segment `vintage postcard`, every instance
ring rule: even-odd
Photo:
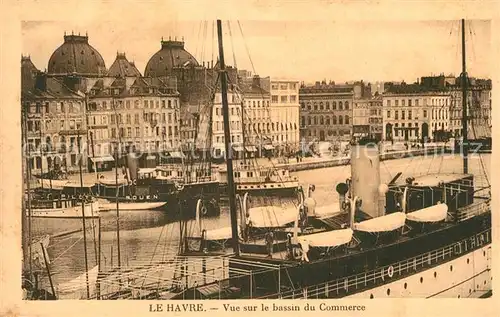
[[[6,255],[2,261],[2,314],[15,316],[110,315],[269,313],[340,313],[352,315],[496,315],[493,290],[495,230],[491,211],[496,209],[493,146],[495,88],[498,84],[495,2],[336,2],[322,1],[278,3],[267,1],[243,2],[96,2],[61,5],[43,1],[12,3],[3,23],[2,77],[9,100],[2,107],[2,247]]]

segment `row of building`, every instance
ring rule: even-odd
[[[158,162],[160,156],[181,156],[187,151],[212,149],[215,155],[224,155],[224,145],[223,120],[220,87],[216,82],[219,67],[217,62],[199,63],[184,47],[184,42],[170,39],[161,41],[161,48],[149,59],[143,75],[124,53],[117,53],[116,59],[108,70],[100,53],[89,44],[87,35],[65,35],[63,44],[54,51],[49,60],[46,70],[42,72],[32,62],[28,55],[21,58],[22,88],[21,99],[27,148],[32,169],[36,172],[48,171],[62,167],[67,170],[78,170],[78,143],[84,145],[80,150],[84,157],[84,165],[95,163],[101,165],[112,164],[117,143],[123,151],[139,151],[149,154],[141,156],[141,160]],[[299,148],[299,82],[257,77],[228,66],[231,137],[234,150],[244,156],[257,156],[267,154],[282,154]]]
[[[398,83],[388,83],[380,90],[380,82],[374,94],[371,85],[360,82],[348,83],[340,85],[323,81],[309,86],[301,85],[299,96],[301,107],[301,136],[308,141],[318,140],[323,141],[348,140],[353,137],[370,136],[380,140],[421,142],[423,140],[440,140],[462,136],[462,92],[460,78],[441,75],[440,76],[424,77],[414,84]],[[473,138],[491,137],[491,81],[471,78],[468,83],[468,101],[469,136]]]
[[[186,151],[211,149],[213,156],[223,156],[225,149],[221,95],[217,79],[219,68],[218,62],[198,62],[184,47],[184,42],[176,39],[161,40],[161,48],[149,60],[142,75],[133,62],[129,61],[124,53],[117,53],[115,60],[108,70],[100,53],[90,45],[87,36],[64,34],[64,43],[52,53],[45,72],[39,71],[28,57],[21,57],[22,83],[22,107],[24,115],[26,143],[29,147],[32,169],[40,171],[63,167],[67,170],[77,170],[78,140],[83,144],[84,165],[88,163],[109,164],[114,161],[115,144],[119,144],[123,151],[143,151],[142,160],[159,162],[159,154],[182,157]],[[423,77],[416,83],[383,83],[367,84],[362,81],[340,84],[324,81],[309,85],[293,80],[254,76],[249,72],[228,66],[229,95],[231,138],[233,149],[241,157],[291,154],[299,150],[302,141],[347,141],[355,137],[370,135],[381,140],[408,141],[419,141],[423,139],[439,139],[461,135],[462,97],[459,78],[443,76]],[[472,79],[469,84],[469,117],[473,118],[474,134],[485,134],[491,128],[491,81]]]

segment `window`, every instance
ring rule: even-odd
[[[280,86],[280,90],[287,90],[288,89],[288,85],[286,84],[281,84]]]
[[[308,125],[311,125],[311,117],[308,117]],[[274,122],[272,126],[272,127],[274,131]]]
[[[111,136],[112,138],[116,138],[116,129],[115,128],[111,128]]]
[[[337,118],[338,117],[334,116],[332,118],[332,125],[338,124],[337,123]]]
[[[391,112],[389,109],[387,112],[387,118],[390,118],[391,116]]]
[[[272,101],[271,99],[272,103],[278,103],[278,96],[276,95],[272,95]]]
[[[349,124],[349,116],[347,115],[345,115],[345,124]]]
[[[343,110],[343,105],[342,101],[339,101],[339,108],[337,109],[342,110]],[[341,124],[340,121],[339,123]]]
[[[334,101],[333,100],[332,106],[332,110],[336,110],[337,108],[337,103]]]
[[[427,110],[423,110],[423,117],[426,118],[427,118]]]
[[[330,110],[330,104],[327,100],[326,105],[326,110]]]
[[[168,123],[172,123],[172,115],[170,112],[168,115]]]
[[[405,120],[405,111],[403,111],[405,110],[401,111],[401,119],[404,120]]]
[[[291,103],[295,103],[297,100],[297,96],[295,95],[291,95],[290,97],[290,101]]]
[[[399,106],[399,100],[395,100],[395,105],[396,107]]]
[[[140,129],[141,128],[137,127],[135,129],[135,137],[140,137]]]
[[[320,124],[323,125],[324,123],[324,119],[322,115],[320,118]]]
[[[412,118],[412,112],[410,109],[408,112],[408,119],[411,120]]]
[[[419,101],[417,98],[415,101],[415,106],[419,107],[417,106],[419,106]]]
[[[405,100],[403,100],[405,99],[401,100],[402,106],[405,106]]]
[[[280,101],[281,99],[281,103],[287,103],[288,101],[288,96],[281,96]]]
[[[398,120],[399,118],[399,114],[398,110],[395,110],[395,120]]]
[[[387,100],[387,106],[390,107],[391,105],[391,100]]]
[[[132,115],[128,114],[126,116],[126,123],[129,124],[131,123],[131,116]]]
[[[314,123],[316,126],[318,122],[317,121],[317,117],[314,117]]]
[[[304,126],[305,126],[305,118],[303,115],[301,118],[301,125]]]
[[[301,104],[301,109],[305,110],[305,104],[303,101]]]
[[[339,116],[339,124],[341,124],[342,126],[343,122],[343,117],[341,116]]]
[[[323,102],[320,102],[319,106],[320,108],[318,109],[323,110],[324,110],[324,107]]]
[[[127,130],[127,137],[132,137],[132,131],[131,127],[128,127]]]
[[[347,101],[345,101],[345,110],[349,110],[349,102]]]
[[[172,104],[171,100],[168,100],[168,108],[172,109],[170,108],[172,108]]]

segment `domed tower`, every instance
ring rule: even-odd
[[[114,62],[110,67],[107,75],[113,77],[140,77],[141,74],[133,62],[129,62],[126,57],[125,53],[118,53]]]
[[[188,52],[184,48],[184,41],[169,40],[167,41],[161,41],[161,49],[151,57],[146,66],[144,76],[149,77],[162,77],[170,75],[173,68],[193,66],[199,66],[197,60]]]
[[[104,76],[106,72],[105,62],[99,52],[88,43],[88,36],[72,35],[64,35],[64,43],[54,51],[49,60],[48,67],[48,75],[64,75],[73,74],[86,77],[97,77]]]

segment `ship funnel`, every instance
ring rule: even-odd
[[[363,200],[363,205],[361,209],[363,212],[374,218],[379,217],[384,215],[384,210],[379,208],[379,201],[380,197],[379,192],[380,181],[379,160],[379,152],[378,145],[373,140],[360,140],[358,143],[351,146],[351,196]]]

